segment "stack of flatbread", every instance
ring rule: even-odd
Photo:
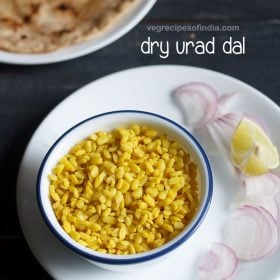
[[[118,16],[124,13],[132,4],[133,0],[0,0],[0,49],[13,52],[28,53],[36,53],[49,52],[67,46],[87,40],[114,22]]]

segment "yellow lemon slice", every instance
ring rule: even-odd
[[[231,155],[234,165],[238,168],[244,173],[250,176],[258,176],[266,173],[270,170],[278,167],[279,163],[279,157],[277,149],[273,144],[270,139],[260,126],[254,122],[248,119],[244,118],[239,122],[233,134],[231,141]]]

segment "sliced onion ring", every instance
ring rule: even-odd
[[[200,127],[204,125],[208,122],[212,120],[217,110],[217,105],[218,99],[216,91],[212,87],[205,83],[194,82],[190,82],[183,85],[176,89],[173,94],[177,100],[178,104],[182,109],[185,116],[185,120],[186,124],[192,127]]]
[[[235,93],[231,93],[229,94],[225,94],[221,96],[218,100],[218,107],[217,109],[219,113],[218,114],[222,116],[230,112],[230,106],[232,105],[233,101],[237,96],[237,94]]]
[[[231,248],[224,244],[220,243],[213,243],[211,248],[202,259],[199,266],[199,280],[223,280],[227,279],[232,276],[235,272],[238,266],[238,260],[235,253]]]
[[[245,115],[244,113],[244,116],[245,118],[250,120],[256,124],[261,128],[265,131],[264,132],[269,135],[269,130],[266,124],[259,118],[251,114],[246,113]]]
[[[200,94],[196,92],[181,92],[177,91],[174,95],[175,96],[179,106],[182,108],[182,111],[184,115],[184,120],[187,125],[193,128],[194,127],[201,127],[203,124],[207,110],[207,106],[208,106],[206,101],[201,94]]]
[[[225,115],[208,124],[204,129],[206,130],[207,129],[211,138],[209,139],[203,139],[201,140],[198,135],[198,137],[202,142],[203,143],[207,141],[214,142],[217,151],[222,154],[225,158],[227,160],[230,162],[230,146],[231,138],[236,127],[236,126],[242,117],[242,115],[241,114],[233,113],[229,113]]]
[[[264,175],[255,177],[249,177],[247,176],[243,178],[243,185],[244,185],[247,197],[253,196],[256,195],[264,196],[265,195],[269,195],[274,196],[280,193],[280,177],[276,174],[275,174],[271,172]]]
[[[231,208],[236,207],[241,207],[245,205],[249,205],[257,207],[261,207],[267,210],[273,217],[277,221],[280,217],[279,218],[280,213],[279,212],[277,203],[276,196],[280,194],[280,177],[273,173],[268,173],[261,176],[254,177],[250,177],[241,175],[241,179],[243,184],[243,188],[239,192],[238,196],[234,199],[231,205]]]
[[[236,127],[241,118],[241,114],[229,113],[221,117],[216,120],[211,124],[209,124],[209,127],[211,127],[211,134],[217,146],[222,145],[229,151],[229,148],[231,140],[234,130]]]
[[[279,236],[279,242],[280,240],[280,194],[279,194],[275,196],[275,200],[277,207],[278,211],[277,211],[278,213],[276,223],[277,221]]]
[[[275,220],[270,213],[263,208],[249,206],[245,206],[235,210],[228,226],[226,230],[225,243],[229,245],[235,252],[238,258],[244,260],[251,260],[263,258],[271,254],[278,245],[279,234],[277,224]]]
[[[213,153],[221,152],[229,160],[229,147],[230,139],[236,126],[241,118],[241,113],[231,113],[230,110],[229,105],[236,95],[235,93],[228,94],[218,97],[217,92],[209,85],[205,83],[195,82],[190,82],[178,87],[173,93],[178,106],[181,108],[184,118],[184,122],[190,127],[208,152]]]

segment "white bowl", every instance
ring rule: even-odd
[[[118,39],[132,29],[136,24],[140,22],[153,6],[157,0],[138,0],[136,4],[128,11],[123,15],[117,19],[114,23],[105,30],[91,39],[87,41],[64,48],[57,51],[39,54],[25,54],[3,51],[0,50],[0,62],[8,63],[13,64],[34,65],[39,64],[45,64],[64,61],[79,57],[90,53],[98,50],[110,44]]]
[[[148,112],[129,110],[123,110],[104,113],[90,118],[83,121],[66,131],[52,146],[44,158],[39,171],[37,181],[37,196],[39,208],[43,218],[49,228],[53,233],[67,248],[89,261],[101,267],[112,270],[121,271],[125,271],[134,270],[159,261],[170,253],[176,250],[176,248],[191,237],[202,222],[208,210],[211,201],[213,190],[213,181],[211,169],[208,159],[203,149],[196,139],[183,127],[168,118]],[[167,134],[169,138],[178,142],[184,148],[189,151],[193,160],[197,163],[200,175],[201,197],[200,204],[197,211],[192,220],[181,233],[172,240],[160,247],[143,253],[139,253],[131,255],[116,255],[101,253],[85,247],[81,245],[70,237],[62,228],[56,218],[49,197],[49,183],[48,176],[60,158],[61,158],[77,143],[86,138],[94,132],[102,130],[109,131],[121,126],[127,126],[134,123],[140,123],[150,125],[158,130]]]

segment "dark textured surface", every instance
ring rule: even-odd
[[[206,20],[217,21],[237,20],[243,21],[265,19],[280,18],[279,9],[279,0],[271,0],[267,1],[263,0],[249,0],[245,1],[239,0],[213,0],[209,1],[201,0],[170,0],[172,1],[164,0],[159,0],[157,5],[150,15],[154,19],[162,20],[163,19],[173,21],[180,20],[182,21],[199,20],[199,22]]]
[[[135,28],[123,38],[100,51],[72,61],[43,66],[13,66],[0,64],[0,167],[1,177],[0,186],[1,190],[0,203],[1,218],[0,229],[0,248],[1,252],[0,279],[18,279],[17,274],[28,277],[31,270],[35,279],[49,279],[47,275],[32,256],[22,236],[17,217],[15,196],[17,171],[25,147],[34,130],[40,122],[54,106],[75,90],[89,82],[103,76],[116,71],[138,66],[157,64],[182,64],[210,68],[231,75],[252,85],[264,93],[280,105],[280,88],[279,77],[280,61],[279,57],[280,35],[280,5],[278,0],[265,1],[261,0],[215,0],[211,1],[193,0],[159,0],[151,13]],[[155,56],[144,56],[139,49],[139,44],[149,36],[154,39],[174,41],[192,38],[199,40],[205,40],[215,35],[217,42],[223,42],[228,36],[232,36],[236,39],[246,36],[247,49],[245,56],[227,56],[218,51],[215,55],[197,55],[179,56],[172,52],[169,58],[164,60]],[[197,32],[193,34],[186,32],[167,32],[157,33],[147,31],[147,25],[170,24],[176,23],[185,24],[212,24],[239,25],[239,32]]]

